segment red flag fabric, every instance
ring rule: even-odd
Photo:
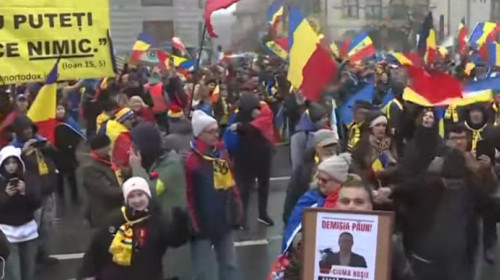
[[[274,128],[273,119],[273,113],[269,106],[268,106],[266,102],[261,102],[260,104],[260,108],[261,114],[257,117],[250,124],[260,130],[262,134],[271,144],[274,144],[274,131],[273,126]]]
[[[214,32],[213,27],[211,23],[211,16],[213,12],[221,9],[225,9],[232,5],[233,4],[239,1],[240,0],[207,0],[206,2],[204,14],[205,20],[205,24],[210,37],[216,38],[218,37],[216,33]]]
[[[300,88],[306,98],[313,101],[317,101],[321,100],[321,95],[326,85],[338,74],[338,66],[333,60],[328,49],[318,46],[309,59],[303,70],[303,81]]]
[[[349,47],[351,44],[351,40],[346,40],[344,41],[343,41],[340,47],[339,54],[339,55],[341,58],[345,58],[347,55]]]
[[[438,103],[450,98],[462,97],[462,84],[452,76],[448,74],[439,71],[427,72],[424,69],[412,66],[407,66],[408,74],[411,80],[410,84],[410,88],[423,97],[431,103]]]

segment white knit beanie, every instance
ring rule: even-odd
[[[200,135],[205,128],[214,123],[217,124],[217,121],[212,117],[200,110],[196,110],[193,114],[192,119],[192,127],[194,136],[197,137]]]
[[[318,170],[326,173],[337,181],[337,182],[342,183],[346,182],[348,177],[349,171],[349,167],[351,163],[351,154],[347,153],[343,153],[341,154],[333,156],[328,158],[321,162],[318,166]]]
[[[145,192],[151,199],[151,193],[148,182],[143,178],[141,177],[133,177],[124,182],[124,183],[122,187],[123,197],[124,195],[124,201],[126,202],[129,195],[132,191],[139,190]]]

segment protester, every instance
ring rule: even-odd
[[[172,219],[173,207],[179,207],[187,210],[186,189],[185,175],[179,155],[172,151],[166,151],[162,145],[162,137],[160,131],[155,125],[147,123],[137,125],[131,132],[132,146],[130,153],[130,164],[132,168],[133,175],[147,179],[149,183],[152,196],[160,208],[167,220]],[[167,265],[167,274],[168,278],[173,278],[177,277],[181,279],[188,277],[192,270],[189,244],[170,251],[166,253]]]
[[[188,241],[189,235],[189,220],[187,215],[181,208],[173,207],[172,218],[169,223],[153,198],[148,183],[144,178],[134,177],[126,181],[122,188],[125,205],[110,215],[109,222],[105,223],[94,236],[84,257],[79,273],[79,278],[88,279],[117,280],[115,279],[132,280],[143,279],[164,280],[162,262],[162,257],[168,247],[177,247]]]
[[[75,204],[79,203],[78,189],[76,177],[76,170],[78,167],[78,162],[76,154],[76,151],[80,143],[84,138],[80,131],[80,126],[73,118],[66,114],[65,106],[57,105],[56,117],[58,124],[54,132],[55,137],[55,141],[54,145],[57,149],[54,159],[57,168],[59,172],[58,175],[57,191],[60,199],[64,202],[65,200],[64,193],[65,180],[67,180],[71,197],[71,201]]]
[[[213,245],[216,253],[219,270],[219,279],[224,280],[241,279],[237,266],[236,252],[233,244],[234,238],[232,230],[239,227],[242,213],[242,208],[239,196],[232,174],[227,153],[219,141],[218,134],[219,128],[216,120],[197,109],[193,115],[192,124],[195,138],[191,141],[189,152],[185,154],[185,165],[189,208],[194,227],[194,235],[191,245],[191,253],[194,272],[194,280],[211,279],[209,267],[205,265],[207,256],[211,254]]]
[[[169,133],[164,139],[164,143],[166,150],[173,150],[179,152],[190,148],[190,142],[193,136],[192,126],[190,122],[186,117],[182,116],[175,121],[171,121],[169,125]]]
[[[110,154],[110,150],[111,140],[105,135],[95,135],[90,141],[90,146],[91,152],[90,156],[91,160],[84,168],[82,174],[84,188],[87,194],[87,201],[86,208],[90,224],[94,228],[98,228],[104,225],[106,221],[106,217],[113,211],[120,208],[123,204],[123,200],[121,186],[123,178],[119,167],[111,161]]]
[[[147,106],[144,102],[141,97],[136,95],[137,96],[132,96],[129,101],[130,107],[134,113],[134,114],[139,120],[139,122],[148,122],[155,123],[155,119],[154,114],[152,109]]]
[[[394,190],[393,196],[400,214],[403,220],[403,234],[405,247],[410,256],[417,279],[473,279],[478,235],[478,222],[481,215],[489,205],[488,196],[496,187],[496,177],[492,171],[489,158],[483,155],[476,159],[467,152],[468,143],[466,129],[463,125],[457,125],[448,131],[446,147],[430,164],[427,172],[418,174],[406,179],[399,187]]]
[[[302,161],[304,151],[313,147],[314,145],[314,132],[325,127],[327,123],[327,112],[323,105],[313,102],[306,103],[307,109],[302,115],[300,120],[295,129],[295,134],[292,135],[290,143],[291,155],[292,171],[296,169]]]
[[[11,145],[17,148],[22,148],[22,158],[26,165],[27,171],[36,174],[41,189],[42,201],[41,207],[36,211],[35,216],[38,225],[39,235],[39,249],[37,255],[37,259],[39,263],[47,265],[52,265],[57,263],[57,259],[48,256],[48,244],[51,237],[56,213],[56,207],[54,191],[57,185],[57,175],[58,171],[54,163],[54,158],[55,150],[46,139],[37,133],[38,129],[28,117],[24,115],[19,115],[12,125],[15,135]]]
[[[16,96],[16,108],[19,112],[23,114],[27,114],[29,107],[29,103],[25,95],[24,94],[20,94]]]
[[[35,211],[41,206],[41,190],[36,178],[33,174],[26,170],[25,165],[21,157],[21,149],[10,146],[6,146],[0,152],[0,228],[10,244],[11,255],[7,260],[5,269],[6,279],[19,280],[35,280],[35,273],[36,259],[38,247],[37,241],[38,237],[38,228],[35,218]],[[2,246],[2,257],[6,258],[5,246]]]
[[[311,183],[314,179],[316,172],[317,165],[324,160],[336,154],[338,150],[338,139],[333,131],[325,129],[321,129],[314,134],[314,141],[315,145],[314,148],[309,150],[304,153],[304,159],[297,169],[293,171],[290,180],[288,184],[284,207],[283,218],[284,225],[286,225],[291,212],[297,201],[309,188]]]
[[[241,225],[243,229],[248,229],[248,208],[251,190],[256,178],[258,182],[258,221],[266,226],[270,226],[274,225],[274,221],[270,218],[267,211],[270,179],[272,150],[273,149],[272,114],[268,106],[260,103],[258,99],[253,93],[247,92],[243,92],[239,99],[238,106],[239,110],[236,116],[235,123],[228,128],[239,135],[240,148],[233,152],[235,178],[241,194],[243,205],[243,217]],[[265,110],[262,106],[266,106]]]
[[[361,138],[361,127],[366,119],[366,115],[373,109],[373,105],[369,102],[361,100],[357,100],[354,105],[353,112],[353,121],[347,125],[347,142],[345,146],[348,151],[353,152]]]
[[[144,85],[144,89],[150,93],[152,99],[153,105],[152,109],[156,122],[163,131],[168,131],[168,117],[167,113],[169,108],[165,96],[164,83],[163,85],[161,74],[157,72],[153,72],[146,85]]]

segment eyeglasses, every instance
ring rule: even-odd
[[[326,184],[331,181],[333,180],[329,178],[325,178],[317,177],[318,182],[322,184]]]
[[[203,131],[203,133],[210,134],[218,134],[219,132],[219,130],[217,129],[210,129],[212,130],[207,130]]]

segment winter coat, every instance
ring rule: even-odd
[[[6,237],[4,233],[0,230],[0,257],[6,260],[10,254],[10,244]]]
[[[181,118],[177,121],[170,121],[169,128],[170,132],[164,139],[165,150],[173,150],[178,152],[189,149],[189,144],[193,136],[192,131],[192,126],[189,120]]]
[[[105,160],[99,160],[92,158],[88,164],[83,169],[82,175],[84,188],[88,194],[87,207],[89,214],[90,222],[93,227],[99,227],[103,225],[108,214],[115,210],[120,208],[123,204],[123,194],[115,172],[112,168],[110,162]]]
[[[134,233],[132,242],[134,247],[132,254],[132,261],[130,266],[122,266],[118,265],[112,261],[112,254],[109,253],[109,248],[118,229],[126,222],[121,211],[118,210],[110,215],[106,223],[96,232],[84,257],[82,265],[79,272],[79,277],[83,278],[95,276],[100,280],[139,280],[143,279],[154,280],[164,280],[162,262],[162,258],[168,247],[177,247],[185,243],[189,240],[189,219],[187,214],[182,210],[178,208],[173,208],[173,219],[168,223],[160,210],[153,207],[149,210],[150,218],[132,226]]]
[[[303,162],[299,165],[297,169],[293,170],[291,177],[288,184],[284,206],[283,217],[283,221],[286,226],[292,211],[300,197],[309,189],[310,183],[313,177],[313,173],[316,165],[315,160],[316,153],[314,149],[310,149],[304,153]]]
[[[55,141],[54,146],[57,148],[56,155],[54,158],[57,168],[60,172],[64,174],[74,172],[78,166],[78,163],[76,155],[76,150],[81,141],[85,138],[80,131],[80,127],[78,123],[70,117],[68,117],[61,122],[59,122],[55,130]]]
[[[242,207],[239,195],[236,186],[226,190],[215,190],[214,185],[214,166],[212,161],[205,160],[199,153],[191,149],[190,151],[184,153],[187,188],[187,195],[189,210],[195,229],[195,234],[197,238],[208,238],[214,241],[225,235],[236,226],[238,226],[242,215]],[[216,152],[219,155],[212,155],[207,146],[200,141],[196,141],[199,152],[207,155],[217,157],[229,163],[227,151],[220,149]]]
[[[165,219],[169,222],[172,218],[171,215],[173,207],[179,207],[183,209],[187,209],[186,194],[186,185],[184,171],[179,156],[174,152],[166,152],[155,161],[150,169],[146,171],[142,168],[133,168],[133,176],[138,176],[149,180],[150,188],[153,196],[164,214]],[[190,248],[189,243],[184,246],[168,251],[166,255],[167,261],[167,271],[169,278],[178,277],[183,280],[189,275],[191,267]]]

